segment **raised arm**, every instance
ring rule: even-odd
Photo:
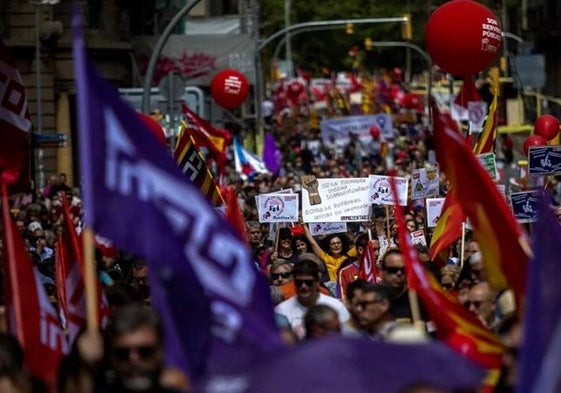
[[[318,257],[322,258],[324,252],[322,249],[311,234],[310,232],[307,224],[302,223],[303,229],[304,227],[306,237],[308,240],[312,248],[312,250]]]

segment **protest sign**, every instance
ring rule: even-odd
[[[486,153],[477,155],[479,161],[484,168],[491,177],[494,180],[498,179],[497,172],[496,162],[496,158],[494,153]]]
[[[394,205],[394,198],[391,191],[391,176],[386,176],[372,175],[368,177],[370,181],[368,189],[368,202],[372,204]],[[394,177],[396,184],[398,200],[399,205],[405,206],[407,205],[408,189],[408,180],[403,177]]]
[[[427,227],[436,227],[438,221],[441,215],[444,202],[445,198],[429,198],[426,200],[427,222]]]
[[[422,168],[413,170],[411,180],[411,198],[412,200],[436,196],[439,196],[439,170],[436,166],[431,168]]]
[[[372,143],[371,128],[376,127],[384,138],[389,139],[393,139],[393,128],[391,115],[387,114],[378,114],[374,115],[350,116],[324,120],[320,122],[321,138],[324,143],[329,143],[331,138],[334,138],[335,143],[339,145],[344,145],[348,143],[351,135],[352,134],[358,137],[358,139],[365,143]]]
[[[275,194],[264,194],[257,197],[258,205],[257,203],[259,218],[259,222],[263,223],[264,222],[298,222],[299,202],[298,194],[281,194],[277,193]]]
[[[528,153],[528,168],[530,176],[548,175],[561,173],[561,146],[556,145],[554,146],[542,146],[530,147]]]
[[[304,222],[354,222],[367,221],[369,217],[368,188],[369,178],[340,178],[318,179],[314,178],[311,180],[302,181],[302,217]]]
[[[419,244],[427,247],[427,243],[425,235],[423,230],[421,229],[411,232],[411,240],[413,245]]]
[[[524,191],[524,192],[511,193],[511,205],[513,213],[515,218],[521,223],[537,222],[537,209],[539,197],[538,193],[535,191]]]
[[[327,223],[323,222],[321,223],[309,223],[309,227],[310,233],[314,236],[320,235],[324,235],[338,233],[347,233],[347,223],[343,222],[336,223],[336,222]]]

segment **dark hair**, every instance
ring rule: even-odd
[[[346,255],[349,250],[349,241],[346,235],[341,233],[337,233],[335,234],[331,234],[327,236],[324,240],[325,250],[329,250],[326,252],[331,255],[331,251],[329,246],[332,239],[334,238],[338,238],[342,241],[342,246],[341,255]]]
[[[306,338],[310,338],[310,335],[314,326],[323,326],[330,315],[334,315],[338,317],[336,310],[329,306],[324,304],[316,304],[309,309],[306,313],[304,317],[304,325],[306,332]]]
[[[369,240],[369,237],[367,233],[362,233],[358,235],[355,241],[355,247],[357,248],[362,247],[360,248],[365,248]]]
[[[1,332],[0,335],[0,371],[5,372],[19,370],[23,370],[24,360],[24,353],[22,348],[19,342],[15,336],[9,333]]]
[[[283,228],[279,228],[279,240],[288,239],[292,239],[292,235],[290,229],[291,228],[281,227]]]
[[[385,268],[385,265],[387,257],[391,255],[402,255],[402,251],[400,249],[393,247],[392,248],[388,248],[384,253],[381,259],[381,265],[382,269]]]
[[[346,289],[345,296],[348,301],[352,301],[355,295],[355,292],[359,290],[364,290],[364,289],[368,283],[366,280],[362,279],[358,279],[354,281],[353,281],[348,285]]]
[[[305,235],[300,235],[292,237],[292,245],[293,251],[296,251],[296,241],[301,241],[305,243],[307,248],[307,252],[310,252],[312,249],[311,245],[309,241],[306,237]]]
[[[152,310],[141,306],[137,304],[127,304],[117,309],[107,330],[111,337],[116,337],[124,334],[133,332],[143,328],[150,328],[154,329],[159,339],[162,337],[162,329],[161,322],[157,314]]]
[[[309,260],[303,260],[298,262],[294,265],[293,276],[295,277],[301,275],[309,275],[314,277],[319,280],[320,278],[320,269],[317,263],[313,261]]]

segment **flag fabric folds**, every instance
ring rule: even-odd
[[[499,338],[483,326],[480,321],[455,298],[444,291],[433,276],[428,272],[419,260],[417,253],[411,243],[405,223],[401,207],[397,203],[395,216],[398,228],[399,242],[401,246],[409,288],[415,291],[419,297],[428,315],[435,326],[437,337],[445,342],[452,348],[477,364],[490,371],[486,385],[491,386],[497,382],[503,348],[502,344]],[[392,182],[392,193],[397,201],[397,189],[394,182]]]
[[[53,365],[57,365],[64,354],[68,353],[68,344],[60,323],[59,316],[49,301],[38,272],[33,265],[17,229],[11,217],[6,184],[0,181],[2,204],[2,209],[4,256],[4,295],[10,332],[16,336],[24,351],[26,366],[33,375],[47,383],[51,388],[55,387],[57,368]]]
[[[447,179],[457,192],[457,197],[462,209],[469,218],[472,225],[483,256],[487,279],[494,290],[500,290],[508,287],[512,288],[518,300],[522,299],[525,285],[525,276],[528,258],[530,252],[528,239],[516,221],[510,209],[491,178],[486,172],[473,153],[466,145],[453,120],[449,116],[442,114],[435,105],[433,111],[433,116],[435,147],[438,161]]]
[[[270,132],[266,132],[264,140],[263,155],[263,161],[268,169],[276,176],[279,172],[282,164],[282,154],[278,148],[273,136]]]
[[[236,171],[244,181],[258,173],[268,174],[269,172],[264,162],[262,161],[254,155],[246,151],[243,147],[241,143],[238,138],[234,138],[234,155],[235,167]]]
[[[63,328],[67,331],[69,342],[73,343],[78,334],[87,324],[86,296],[84,278],[84,263],[81,238],[76,231],[69,210],[66,196],[62,193],[62,222],[63,232],[58,235],[55,256],[55,265],[58,299]],[[99,325],[103,327],[106,323],[108,318],[108,305],[98,280],[98,287],[96,292],[99,297],[97,301],[98,307],[97,313]]]
[[[380,277],[380,273],[376,264],[376,259],[374,250],[370,241],[366,242],[366,247],[361,257],[362,258],[361,263],[359,274],[359,278],[360,278],[372,283],[376,283]]]
[[[222,186],[221,189],[224,196],[225,202],[225,219],[230,225],[234,230],[239,237],[245,243],[247,243],[247,237],[246,230],[245,221],[243,213],[240,208],[237,197],[237,192],[235,187],[231,186]]]
[[[87,60],[81,30],[81,18],[77,12],[73,16],[75,73],[77,82],[81,169],[86,224],[102,235],[114,241],[116,245],[145,259],[149,268],[152,303],[162,319],[167,363],[187,373],[195,382],[210,373],[228,372],[232,367],[243,367],[265,353],[283,345],[275,324],[268,283],[252,265],[248,249],[193,184],[187,182],[176,163],[137,117],[133,109],[121,100],[114,87],[97,75]]]
[[[477,142],[474,147],[474,154],[481,154],[493,152],[495,143],[497,128],[497,118],[498,96],[498,92],[495,88],[493,99],[491,104],[489,108],[489,113],[485,123],[484,127],[480,136]]]
[[[25,191],[29,188],[30,164],[30,132],[32,124],[28,112],[28,104],[21,76],[8,50],[0,39],[0,166],[3,170],[2,175],[4,182],[15,191]]]
[[[561,340],[561,293],[558,280],[561,275],[561,228],[551,208],[549,195],[542,195],[539,203],[538,220],[534,227],[534,235],[533,239],[534,255],[529,267],[527,287],[526,309],[519,367],[520,379],[517,392],[529,392],[552,393],[559,391],[556,387],[561,378],[561,373],[559,367],[559,357],[559,345],[551,345],[556,341]]]
[[[174,152],[174,157],[182,171],[200,190],[203,195],[215,206],[220,205],[224,203],[221,193],[214,179],[203,158],[197,148],[194,139],[186,131],[186,126],[182,125],[180,133],[178,137]]]

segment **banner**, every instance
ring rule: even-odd
[[[324,143],[330,143],[331,138],[334,138],[335,143],[339,145],[343,145],[348,143],[351,135],[352,134],[357,136],[359,140],[365,143],[372,143],[371,128],[376,127],[384,138],[389,139],[393,139],[393,128],[391,115],[387,114],[377,114],[375,115],[352,116],[323,120],[320,124],[321,138]]]
[[[314,236],[331,234],[338,233],[347,233],[347,223],[343,222],[335,223],[327,223],[323,222],[321,223],[309,223],[309,227],[310,233]]]
[[[530,176],[543,175],[547,175],[561,173],[561,146],[558,145],[554,146],[548,146],[530,147],[528,154],[528,168]]]
[[[425,168],[415,169],[412,171],[411,184],[411,198],[412,200],[430,197],[435,197],[439,195],[439,187],[440,179],[438,167],[433,167],[431,168]]]
[[[496,164],[496,158],[494,153],[483,153],[485,154],[481,154],[477,155],[477,158],[486,171],[491,177],[494,181],[498,179],[498,174]]]
[[[303,177],[302,182],[302,215],[304,222],[354,222],[367,221],[369,218],[368,188],[369,178],[340,178],[316,179],[313,175],[311,178]]]
[[[275,194],[264,194],[256,196],[259,218],[259,222],[263,223],[265,222],[269,223],[284,222],[298,222],[299,206],[299,199],[297,194],[281,194],[277,193]]]
[[[369,177],[368,202],[372,204],[394,205],[394,199],[391,192],[391,176],[385,176],[371,175]],[[408,188],[408,182],[407,178],[401,177],[394,177],[397,186],[398,198],[398,203],[403,206],[407,206]]]
[[[445,198],[430,198],[426,200],[427,222],[427,227],[436,227],[438,221],[442,213],[442,209],[444,204]]]
[[[425,235],[423,230],[421,229],[411,232],[411,241],[413,245],[415,245],[419,244],[427,247],[427,243]]]
[[[539,198],[539,194],[535,191],[527,191],[523,192],[511,193],[511,205],[513,213],[518,222],[522,223],[537,222],[537,215]]]

